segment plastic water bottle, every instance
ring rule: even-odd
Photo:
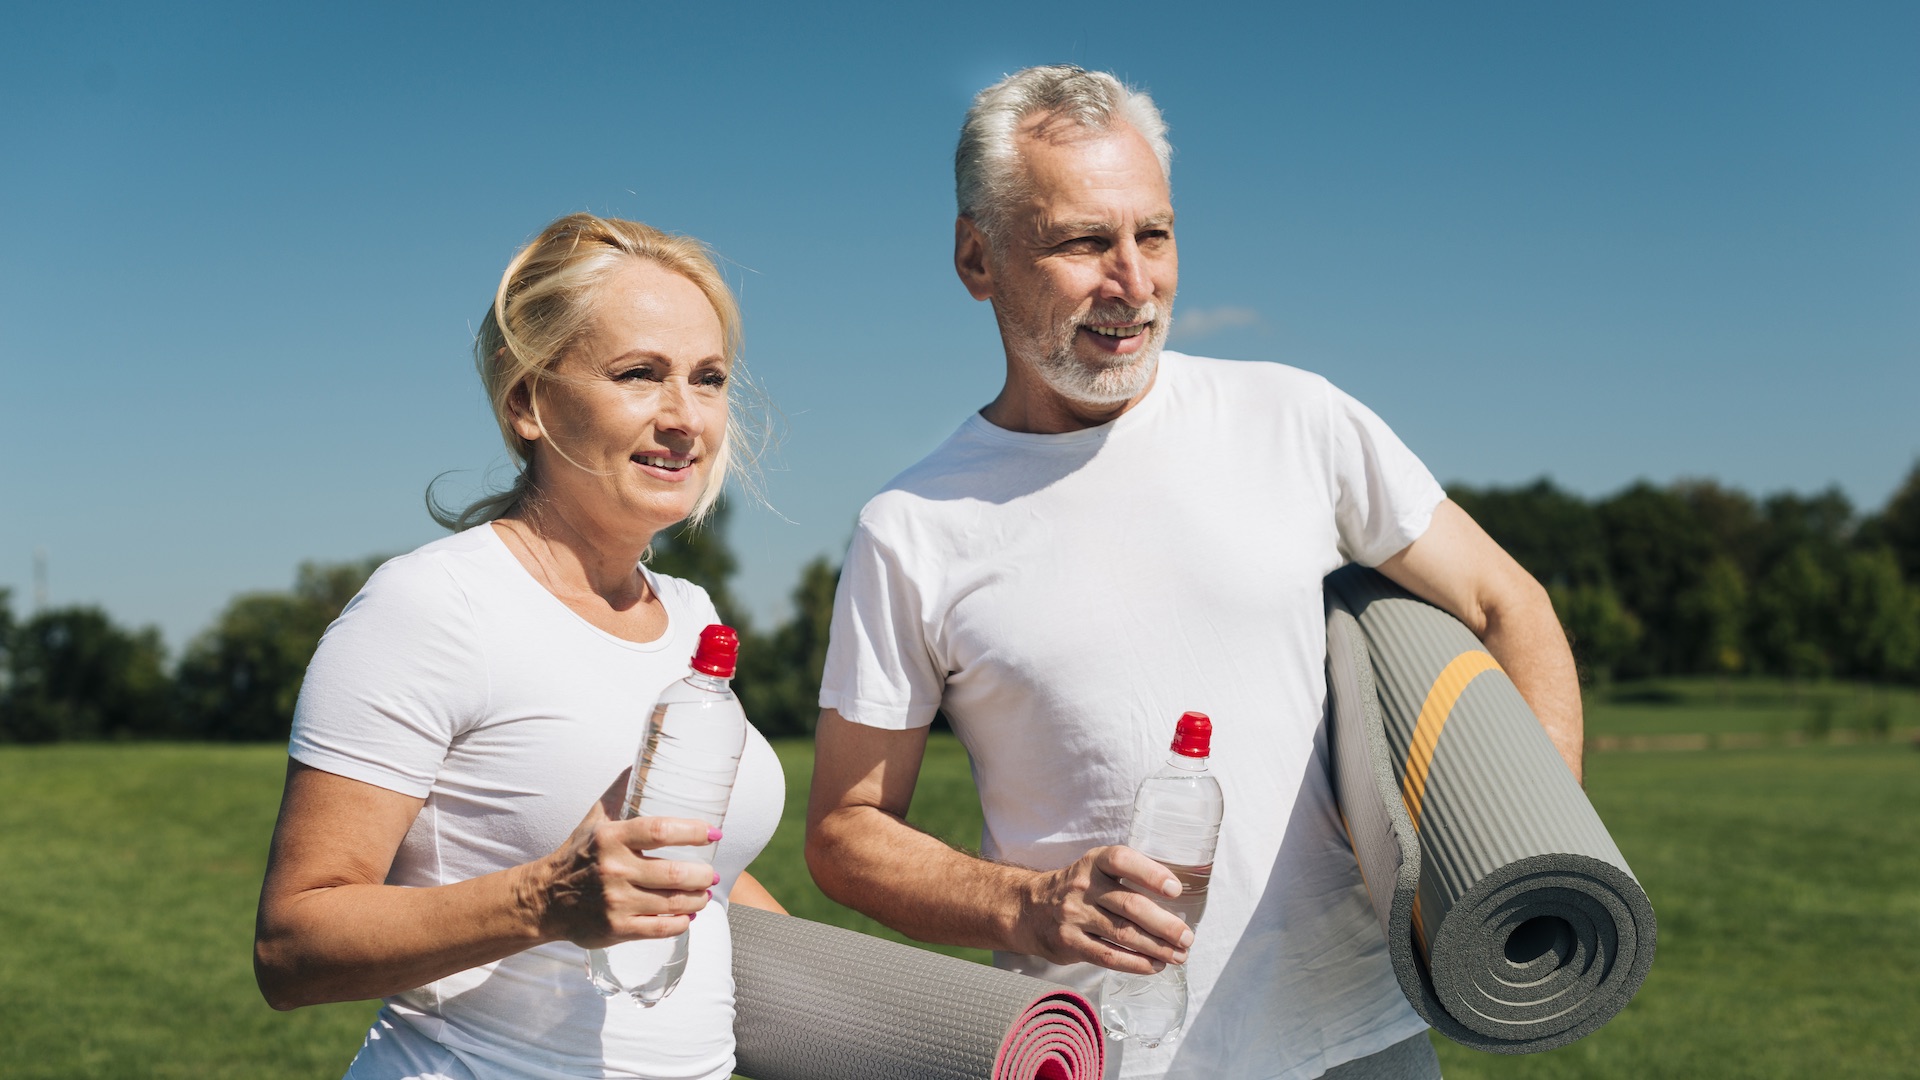
[[[1146,893],[1164,908],[1182,917],[1196,932],[1204,912],[1224,804],[1221,787],[1207,769],[1212,728],[1210,718],[1196,711],[1181,715],[1166,764],[1143,781],[1137,791],[1127,845],[1167,867],[1183,885],[1180,896],[1169,900],[1159,893]],[[1108,1036],[1117,1040],[1132,1040],[1147,1048],[1175,1042],[1186,1022],[1188,991],[1184,965],[1168,964],[1158,973],[1139,975],[1108,971],[1101,987],[1101,1019]]]
[[[699,819],[716,828],[722,826],[745,741],[748,723],[728,684],[735,671],[739,642],[733,628],[715,624],[703,629],[689,675],[668,687],[655,704],[645,730],[622,811],[622,819],[645,816]],[[602,996],[626,995],[643,1006],[655,1005],[673,991],[684,972],[688,956],[688,933],[668,938],[639,939],[588,951],[587,973]],[[710,864],[713,844],[649,849],[651,857]]]

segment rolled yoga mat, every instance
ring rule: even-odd
[[[834,927],[738,905],[729,907],[736,995],[736,1072],[760,1080],[1097,1080],[1104,1070],[1105,1049],[1094,1006],[1080,994],[1058,985]]]
[[[1401,987],[1415,1010],[1440,1033],[1463,1045],[1499,1054],[1552,1050],[1591,1033],[1620,1012],[1642,983],[1654,959],[1656,930],[1652,905],[1567,766],[1505,673],[1464,625],[1369,569],[1349,565],[1326,579],[1333,771],[1338,801]]]

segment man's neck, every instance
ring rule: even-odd
[[[997,397],[978,411],[983,419],[1004,430],[1035,434],[1064,434],[1110,423],[1139,404],[1153,389],[1159,374],[1158,364],[1142,390],[1123,402],[1093,404],[1065,397],[1032,371],[1030,367],[1009,357],[1005,382]]]

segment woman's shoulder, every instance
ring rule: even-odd
[[[486,598],[501,592],[505,578],[501,561],[512,559],[486,524],[433,541],[381,563],[345,607],[329,632],[331,636],[366,633],[440,636],[471,632],[479,610],[490,606]]]
[[[477,581],[498,576],[502,572],[501,555],[511,557],[488,523],[428,542],[412,551],[386,560],[371,575],[362,592],[421,601],[435,597],[451,598]]]
[[[677,623],[683,618],[697,622],[696,631],[707,624],[721,621],[711,597],[703,587],[692,581],[645,568],[650,585],[665,607],[671,620]]]

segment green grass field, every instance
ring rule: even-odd
[[[1592,754],[1588,789],[1660,912],[1659,958],[1642,993],[1619,1018],[1588,1039],[1546,1055],[1500,1058],[1440,1044],[1448,1077],[1920,1076],[1920,767],[1920,751],[1899,740],[1734,750]],[[279,747],[103,744],[0,749],[0,1077],[337,1077],[358,1046],[372,1002],[272,1013],[254,992],[249,957],[253,909],[285,760]],[[1776,687],[1735,684],[1728,699],[1704,681],[1594,704],[1594,729],[1616,722],[1612,710],[1655,733],[1681,733],[1704,718],[1749,725],[1810,708]],[[787,820],[755,870],[796,914],[882,933],[875,925],[831,904],[812,887],[798,853],[811,746],[792,741],[778,746],[789,780]],[[971,844],[979,827],[963,751],[947,736],[934,739],[912,815],[923,828]]]
[[[1795,684],[1773,679],[1722,680],[1693,678],[1636,682],[1589,692],[1586,707],[1587,735],[1592,738],[1682,734],[1796,736],[1802,738],[1822,732],[1844,738],[1870,739],[1920,728],[1920,692],[1910,688],[1829,683]]]

